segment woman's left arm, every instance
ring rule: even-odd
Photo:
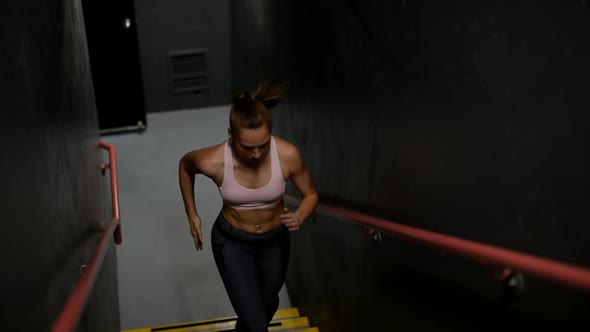
[[[297,217],[299,227],[312,215],[318,203],[319,198],[312,179],[300,153],[295,146],[292,146],[288,154],[289,158],[290,174],[289,178],[301,195],[301,201],[298,208],[293,213]]]

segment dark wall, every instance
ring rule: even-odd
[[[292,85],[289,102],[275,112],[276,133],[298,144],[310,168],[323,202],[343,205],[418,227],[590,267],[586,210],[589,159],[584,144],[590,139],[588,119],[590,79],[590,9],[587,1],[446,1],[337,1],[232,1],[232,43],[234,86],[251,89],[259,79],[287,79]],[[296,252],[309,252],[305,259],[296,256],[291,281],[305,280],[325,290],[325,298],[340,297],[350,280],[339,273],[358,273],[368,256],[348,248],[354,240],[334,226],[309,235],[313,250],[296,241]],[[373,253],[390,267],[382,271],[385,275],[369,274],[362,284],[383,287],[401,268],[385,249]],[[421,263],[420,279],[439,283],[439,259],[437,254]],[[393,308],[403,307],[403,300],[396,301],[394,289],[381,295],[373,293],[375,306],[387,298]],[[295,288],[291,297],[295,304],[310,306],[308,289]],[[421,259],[416,246],[404,247],[403,264],[410,264]],[[365,310],[355,296],[346,301],[349,314],[338,317],[357,318],[353,312]],[[312,273],[319,268],[309,256],[319,256],[332,277]],[[426,318],[445,306],[439,303],[423,311]],[[358,261],[340,267],[350,255]],[[470,263],[463,263],[461,268],[469,273]],[[471,283],[479,294],[477,277]],[[544,292],[529,292],[531,299]],[[552,286],[544,283],[548,295]],[[449,296],[457,289],[450,285]]]
[[[97,235],[111,218],[105,215],[103,197],[105,186],[99,168],[101,162],[97,119],[80,4],[79,0],[33,1],[20,0],[4,4],[2,14],[2,37],[0,89],[2,96],[2,115],[1,130],[3,146],[1,168],[3,189],[2,230],[3,238],[0,242],[0,252],[4,266],[2,276],[1,322],[4,330],[25,331],[49,331],[80,277],[80,267],[87,263],[98,239]],[[80,331],[119,331],[115,249],[110,247],[89,304],[80,324]]]
[[[587,293],[550,283],[524,275],[524,292],[508,286],[497,279],[496,274],[499,270],[477,264],[472,261],[424,247],[415,245],[393,237],[383,236],[381,245],[355,225],[325,216],[318,216],[306,224],[301,232],[293,234],[293,244],[287,286],[292,305],[299,308],[302,313],[310,317],[311,325],[316,326],[323,332],[348,331],[516,331],[575,330],[577,325],[589,323],[590,298]]]
[[[152,112],[202,107],[227,104],[231,98],[230,26],[229,11],[229,0],[172,0],[168,1],[150,0],[148,1],[135,1],[141,62],[147,112]],[[168,60],[168,52],[203,48],[208,50],[206,56],[208,80],[210,89],[196,94],[173,94],[169,92]]]

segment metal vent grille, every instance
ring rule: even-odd
[[[193,50],[173,51],[168,53],[170,88],[170,92],[174,94],[197,93],[209,89],[207,74],[206,55],[207,49],[191,49]]]

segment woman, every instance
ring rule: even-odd
[[[234,309],[238,317],[236,332],[255,332],[268,331],[267,327],[278,307],[279,301],[278,294],[285,280],[290,250],[290,231],[297,231],[316,208],[318,197],[309,173],[297,148],[292,144],[278,137],[272,136],[272,123],[269,110],[280,102],[285,90],[285,84],[273,87],[265,83],[260,85],[252,95],[245,92],[234,97],[230,115],[229,139],[220,144],[189,152],[181,158],[179,165],[179,181],[184,204],[194,242],[197,250],[202,250],[203,239],[201,228],[201,220],[195,206],[194,191],[195,174],[202,174],[212,179],[218,187],[223,199],[223,207],[213,226],[211,238],[215,261]],[[296,211],[288,211],[283,202],[286,180],[291,180],[303,198]]]

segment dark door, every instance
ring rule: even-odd
[[[86,32],[99,121],[99,127],[102,133],[136,130],[144,130],[147,125],[138,44],[137,32],[133,0],[82,0]]]

